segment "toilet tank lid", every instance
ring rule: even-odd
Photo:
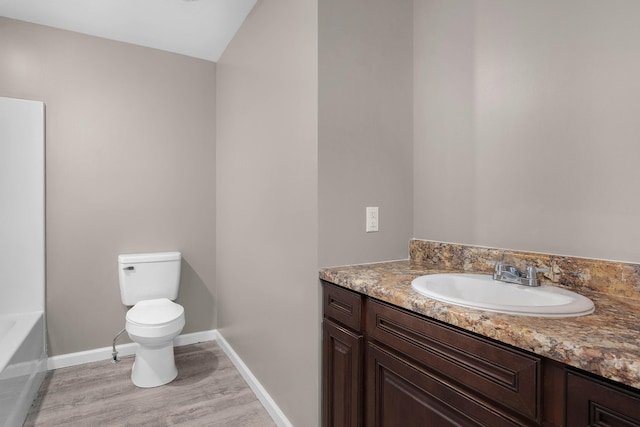
[[[175,251],[173,252],[142,253],[140,254],[120,254],[118,257],[118,262],[121,264],[127,264],[142,263],[153,262],[172,261],[176,261],[181,259],[181,253],[179,252]]]

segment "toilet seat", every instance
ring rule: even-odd
[[[131,339],[135,342],[149,344],[148,345],[161,343],[167,339],[171,340],[181,332],[185,324],[184,308],[181,305],[177,304],[166,298],[144,300],[139,302],[127,312],[126,317],[125,328]]]
[[[158,298],[160,299],[144,300],[139,302],[132,307],[126,314],[126,321],[137,326],[157,327],[169,324],[184,316],[184,309],[181,305],[177,304],[166,298]]]

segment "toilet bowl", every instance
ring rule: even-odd
[[[145,388],[161,386],[170,382],[176,378],[178,373],[175,363],[173,349],[173,340],[182,330],[185,324],[184,307],[172,301],[178,297],[181,257],[180,252],[165,252],[161,253],[127,254],[118,256],[120,290],[122,303],[131,307],[126,314],[125,329],[132,341],[138,344],[131,374],[131,378],[134,385]]]
[[[132,369],[131,378],[134,385],[144,388],[154,387],[166,384],[174,380],[178,373],[175,363],[173,348],[173,339],[180,334],[185,324],[184,310],[182,306],[173,302],[166,298],[141,301],[127,312],[125,328],[131,340],[139,344]]]

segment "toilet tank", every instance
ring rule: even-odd
[[[122,301],[125,305],[130,306],[134,305],[140,301],[159,298],[167,298],[174,301],[178,294],[181,265],[181,252],[162,252],[160,253],[122,254],[118,256],[119,281]]]

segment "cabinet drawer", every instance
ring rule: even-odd
[[[570,372],[567,375],[567,427],[601,426],[620,427],[632,427],[640,425],[640,394],[629,392],[620,388],[609,385],[601,381],[589,378],[578,373]]]
[[[367,311],[367,330],[369,337],[389,346],[404,354],[408,354],[434,376],[459,385],[468,390],[473,391],[477,398],[494,405],[502,406],[529,420],[540,422],[541,376],[541,359],[468,333],[413,314],[408,313],[370,299]]]
[[[354,330],[361,331],[362,319],[361,311],[362,299],[360,294],[323,281],[323,306],[324,316],[332,319]]]

